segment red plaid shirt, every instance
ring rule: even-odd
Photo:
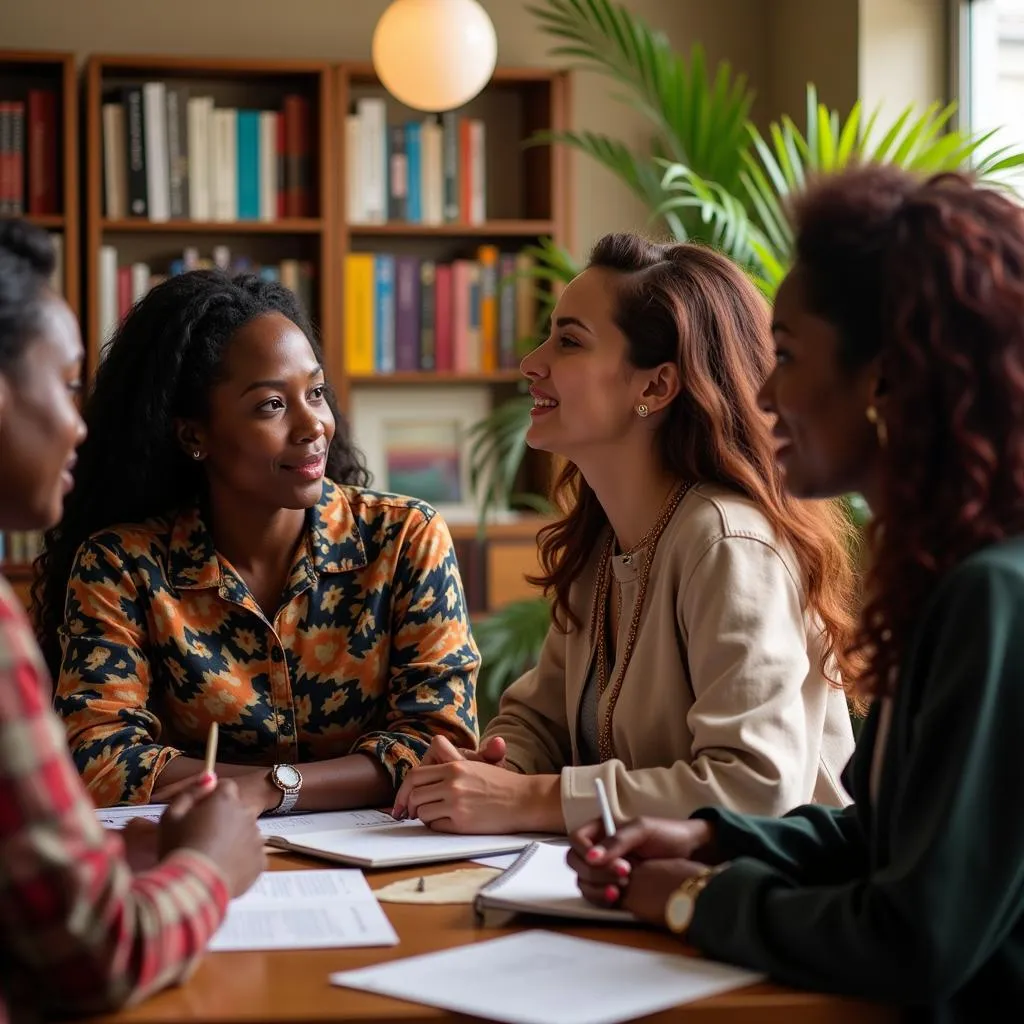
[[[52,1009],[86,1012],[112,1008],[136,1001],[186,976],[224,917],[229,896],[224,880],[212,862],[194,851],[177,851],[151,871],[134,875],[126,863],[121,838],[102,829],[67,749],[64,728],[48,706],[49,682],[27,618],[6,582],[0,576],[0,1024],[12,1017],[30,1019]]]

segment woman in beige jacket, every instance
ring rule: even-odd
[[[755,398],[774,361],[768,308],[740,270],[711,249],[692,245],[657,245],[630,234],[600,239],[585,270],[563,292],[553,313],[550,337],[522,361],[535,403],[528,443],[569,459],[560,481],[569,511],[540,535],[544,588],[553,599],[554,619],[538,664],[507,690],[477,752],[459,751],[436,739],[423,766],[410,771],[395,800],[395,814],[414,816],[442,831],[479,832],[572,830],[596,815],[595,779],[603,779],[616,819],[648,815],[683,817],[710,803],[750,813],[776,815],[811,800],[838,806],[849,801],[838,779],[854,745],[841,677],[855,670],[845,656],[852,629],[852,578],[841,519],[830,506],[799,504],[786,496],[774,457],[773,439]]]

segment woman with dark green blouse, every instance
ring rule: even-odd
[[[856,802],[844,811],[806,805],[777,820],[705,808],[685,822],[629,821],[611,838],[594,822],[575,833],[570,858],[585,896],[667,926],[706,955],[766,971],[783,983],[882,1001],[906,1008],[908,1019],[941,1022],[988,1021],[995,1006],[1024,1007],[1024,347],[1024,210],[1002,194],[951,174],[923,181],[891,168],[871,167],[824,179],[807,191],[793,207],[797,262],[777,294],[774,322],[778,364],[761,392],[762,407],[774,417],[779,458],[792,493],[814,499],[860,491],[875,513],[866,538],[870,560],[857,651],[865,663],[859,688],[871,707],[846,780]]]

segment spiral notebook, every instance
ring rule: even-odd
[[[584,899],[578,888],[575,874],[566,863],[566,846],[532,843],[522,851],[514,863],[501,874],[480,889],[474,901],[474,908],[479,915],[486,916],[486,911],[499,911],[528,913],[560,918],[628,923],[639,923],[635,917],[626,911],[595,906]]]

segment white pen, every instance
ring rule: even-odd
[[[600,808],[605,834],[609,838],[615,836],[616,832],[616,826],[611,811],[605,787],[602,779],[596,777],[595,782],[595,788]]]

